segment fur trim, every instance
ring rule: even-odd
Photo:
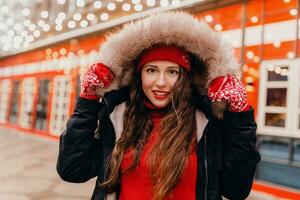
[[[157,44],[175,44],[183,48],[187,51],[195,55],[207,65],[207,80],[204,86],[206,88],[213,79],[219,76],[232,75],[240,77],[240,67],[233,55],[230,46],[221,39],[221,35],[213,30],[205,23],[195,18],[191,15],[185,12],[169,12],[165,13],[159,13],[125,25],[121,30],[116,33],[110,35],[100,49],[100,61],[111,68],[116,77],[112,85],[113,89],[126,85],[130,82],[134,69],[133,62],[143,50]]]
[[[110,35],[101,47],[100,52],[100,61],[109,67],[115,75],[113,82],[108,90],[116,89],[129,84],[132,79],[133,73],[135,69],[134,62],[141,52],[145,49],[157,44],[174,44],[183,48],[190,53],[196,56],[204,64],[205,72],[200,74],[193,75],[192,79],[198,91],[202,94],[207,94],[207,89],[210,82],[217,77],[221,76],[232,75],[240,79],[240,67],[237,61],[234,57],[231,47],[221,37],[220,33],[214,31],[204,22],[200,21],[191,15],[185,12],[180,11],[178,12],[173,12],[159,13],[127,24],[119,31]],[[99,94],[104,92],[98,89]]]

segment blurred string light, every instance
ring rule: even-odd
[[[100,1],[96,1],[93,3],[93,7],[96,9],[100,9],[102,6],[102,2]]]
[[[253,23],[257,23],[258,21],[258,17],[256,16],[252,16],[251,19],[252,24]]]
[[[87,20],[91,21],[95,20],[95,15],[93,13],[89,13],[87,16]]]
[[[214,27],[215,30],[218,31],[222,31],[223,30],[223,26],[220,24],[216,24]]]
[[[87,27],[88,25],[88,21],[87,20],[83,20],[80,22],[80,26],[83,28]]]
[[[130,11],[131,7],[131,5],[127,3],[126,3],[122,5],[122,9],[125,11]]]
[[[181,2],[188,0],[115,0],[111,1],[97,0],[73,0],[74,4],[70,5],[67,0],[54,0],[54,5],[50,7],[44,6],[37,6],[42,0],[35,1],[31,4],[24,3],[19,0],[21,2],[17,7],[13,7],[14,4],[0,5],[0,49],[11,50],[14,48],[27,47],[34,41],[45,38],[47,36],[55,35],[59,32],[65,32],[77,28],[85,28],[118,17],[115,12],[131,12],[129,13],[140,12],[155,6],[157,7],[180,6]],[[13,10],[16,14],[17,15],[10,14]],[[20,18],[17,14],[20,13],[21,17]],[[293,13],[295,11],[289,11]]]
[[[136,4],[134,7],[135,11],[139,11],[138,12],[143,10],[143,8],[142,4]]]
[[[109,15],[107,13],[103,13],[100,15],[100,19],[103,21],[107,21],[109,19]]]
[[[151,7],[154,6],[155,6],[156,2],[155,0],[147,0],[146,2],[147,6]]]
[[[180,0],[172,0],[171,5],[175,7],[181,6],[179,5],[181,4]]]
[[[294,8],[289,10],[290,15],[295,16],[296,16],[298,12],[297,9]]]
[[[85,0],[77,0],[76,2],[76,6],[79,7],[84,7],[85,5]]]
[[[206,15],[204,19],[205,19],[206,22],[211,23],[213,21],[213,17],[210,15]]]
[[[41,17],[45,19],[48,18],[49,14],[48,11],[45,10],[41,12]]]
[[[169,1],[167,0],[161,0],[160,3],[161,8],[162,7],[166,7],[169,6]]]
[[[110,11],[114,11],[116,8],[116,4],[111,2],[111,4],[110,2],[107,6],[107,9]]]

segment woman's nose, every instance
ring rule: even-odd
[[[157,76],[156,85],[159,86],[165,86],[166,84],[166,78],[164,74],[165,73],[160,73],[158,77]]]

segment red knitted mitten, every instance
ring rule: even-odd
[[[228,103],[229,107],[229,111],[236,112],[248,111],[250,108],[250,104],[249,106],[247,96],[244,85],[236,78],[233,76],[227,76],[225,77],[219,77],[213,80],[209,86],[208,91],[208,96],[211,101],[214,102],[226,101]]]
[[[99,100],[100,98],[101,97],[96,94],[96,88],[107,88],[111,83],[114,77],[113,73],[110,70],[107,66],[101,63],[98,63],[91,65],[88,69],[83,78],[81,85],[80,97],[87,99],[100,101]]]

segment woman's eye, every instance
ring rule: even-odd
[[[177,70],[169,70],[169,74],[173,76],[176,75],[180,74],[179,73],[179,71]]]
[[[155,73],[157,71],[153,68],[148,68],[146,71],[149,73]]]

